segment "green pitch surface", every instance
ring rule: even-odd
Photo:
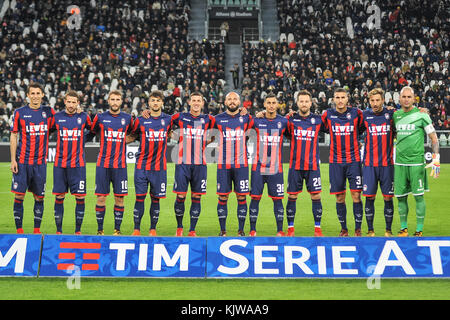
[[[367,280],[354,280],[298,279],[274,280],[262,279],[256,280],[234,279],[227,280],[205,279],[194,280],[186,279],[81,279],[79,289],[69,289],[65,278],[0,278],[0,299],[189,299],[381,299],[450,299],[450,280],[381,280],[376,288],[367,284]],[[447,211],[450,206],[450,165],[441,165],[441,176],[437,179],[430,178],[430,191],[425,196],[427,207],[424,232],[425,236],[450,236],[450,218]],[[216,165],[208,165],[208,191],[201,201],[202,210],[197,227],[197,235],[202,236],[217,236],[219,229],[216,209],[217,205],[216,186]],[[0,233],[16,233],[12,211],[14,195],[10,192],[11,182],[11,174],[8,163],[0,163],[0,202],[3,208],[0,218]],[[337,236],[340,230],[335,208],[335,197],[328,193],[328,164],[321,165],[323,191],[322,196],[323,212],[322,229],[325,236]],[[159,236],[174,236],[176,228],[176,223],[173,207],[175,195],[172,191],[174,172],[174,165],[170,163],[168,167],[168,187],[167,198],[161,200],[161,211],[157,231]],[[95,215],[95,163],[87,165],[87,181],[86,212],[82,229],[83,234],[96,234],[97,226]],[[313,236],[314,225],[309,194],[305,191],[298,196],[295,227],[297,236]],[[266,195],[261,199],[257,230],[258,236],[274,236],[276,232],[272,201]],[[53,166],[49,163],[44,213],[41,230],[45,234],[52,234],[56,232],[53,214],[54,197],[51,193],[53,182]],[[133,230],[133,210],[135,201],[133,176],[134,172],[134,165],[128,165],[129,183],[129,196],[125,197],[125,212],[121,230],[124,235],[130,235]],[[75,219],[74,211],[75,203],[73,196],[66,195],[63,233],[73,234]],[[234,236],[237,232],[236,197],[231,193],[228,205],[227,227],[229,236]],[[26,233],[31,233],[33,228],[33,199],[31,194],[27,194],[24,203],[24,218],[23,227]],[[379,192],[376,202],[375,231],[378,236],[384,236],[383,200]],[[113,196],[108,196],[105,221],[105,234],[111,235],[113,231]],[[149,214],[150,198],[146,197],[146,212],[141,224],[141,231],[143,235],[147,234],[150,222]],[[354,225],[351,198],[347,193],[347,218],[349,230],[353,230]],[[409,229],[415,231],[415,203],[410,195]],[[189,227],[190,196],[187,198],[184,224],[186,231]],[[395,211],[393,229],[394,234],[400,228],[396,200],[394,200]],[[285,188],[287,185],[287,165],[285,165]],[[363,233],[367,233],[367,226],[364,220]],[[247,219],[245,233],[249,232],[249,224]]]

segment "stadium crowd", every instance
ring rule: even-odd
[[[72,14],[65,12],[71,1],[48,1],[18,0],[13,9],[4,10],[0,30],[0,137],[4,142],[9,137],[8,126],[13,110],[25,103],[25,88],[30,81],[37,81],[45,86],[47,103],[59,110],[63,107],[62,96],[70,88],[82,93],[82,103],[92,116],[106,109],[105,94],[114,89],[124,90],[124,110],[135,115],[141,111],[150,92],[155,89],[163,90],[165,95],[165,113],[187,110],[187,97],[191,91],[201,91],[207,100],[208,113],[217,114],[223,111],[225,80],[225,47],[223,42],[188,40],[188,24],[190,13],[190,0],[149,1],[137,0],[122,3],[94,0],[82,2],[79,6],[82,20],[81,29],[70,29],[67,23]],[[316,0],[277,0],[281,36],[279,40],[271,42],[243,43],[243,78],[240,85],[243,103],[253,113],[261,108],[264,96],[271,91],[279,95],[281,115],[295,107],[295,91],[309,89],[314,96],[314,113],[320,113],[330,105],[333,88],[343,86],[351,93],[350,103],[363,109],[368,107],[368,92],[378,86],[386,91],[386,104],[397,106],[400,87],[408,84],[415,88],[419,105],[428,108],[437,129],[449,129],[450,81],[448,67],[450,45],[449,30],[449,10],[442,1],[433,0],[400,2],[392,0],[377,3],[381,10],[380,30],[367,23],[373,12],[369,10],[370,2],[359,0],[352,1],[332,0],[324,4]],[[351,18],[351,28],[347,27],[347,17]]]
[[[398,95],[402,86],[409,84],[415,89],[419,105],[429,108],[436,126],[440,129],[449,129],[447,118],[449,110],[450,96],[449,89],[450,81],[448,67],[450,45],[449,30],[449,13],[442,1],[390,1],[377,2],[381,10],[381,28],[377,29],[366,23],[373,12],[369,10],[370,1],[351,1],[335,0],[324,2],[312,0],[278,0],[278,18],[280,22],[280,39],[272,42],[243,43],[243,94],[249,105],[260,106],[265,95],[271,91],[277,94],[280,99],[280,106],[284,112],[295,106],[294,101],[294,93],[301,89],[309,89],[315,98],[315,112],[320,113],[329,106],[334,88],[340,86],[345,87],[351,94],[350,103],[363,109],[368,107],[368,92],[375,87],[381,87],[386,93],[386,103],[398,107]],[[347,17],[351,18],[352,29],[347,28]]]
[[[15,8],[6,10],[1,23],[0,58],[0,114],[1,118],[0,135],[7,141],[9,135],[8,124],[14,109],[24,105],[26,85],[34,80],[45,86],[46,102],[57,110],[64,108],[63,95],[70,88],[82,93],[82,104],[92,116],[107,109],[105,94],[116,88],[124,92],[124,110],[134,115],[138,114],[146,103],[149,92],[155,89],[162,90],[165,95],[165,112],[170,114],[187,109],[187,97],[191,91],[202,91],[208,102],[223,99],[225,52],[223,43],[214,43],[207,40],[197,41],[187,39],[190,5],[190,0],[150,1],[139,0],[123,2],[95,1],[84,1],[79,5],[82,21],[80,29],[69,29],[68,24],[71,15],[65,11],[72,2],[51,0],[45,1],[24,0],[16,2]]]

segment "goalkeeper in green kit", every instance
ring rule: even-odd
[[[404,237],[408,236],[407,220],[408,214],[408,207],[407,198],[410,193],[414,196],[416,204],[416,231],[413,236],[422,236],[426,208],[424,198],[424,192],[428,190],[428,182],[425,168],[432,167],[431,175],[435,178],[439,177],[440,167],[439,142],[430,117],[427,113],[420,112],[414,105],[415,99],[414,91],[410,86],[406,86],[401,89],[399,101],[402,108],[394,113],[393,117],[396,133],[396,144],[394,174],[394,193],[398,200],[398,209],[400,218],[401,226],[398,236]],[[432,161],[429,165],[425,166],[425,134],[429,136],[431,140],[432,152]]]

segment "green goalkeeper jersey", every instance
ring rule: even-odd
[[[393,117],[396,133],[396,141],[395,164],[400,165],[423,165],[425,162],[425,150],[424,146],[425,142],[425,135],[434,131],[431,118],[427,113],[420,112],[418,108],[415,107],[407,113],[401,109],[394,113]]]

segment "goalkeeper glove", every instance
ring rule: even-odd
[[[433,154],[432,157],[432,162],[428,164],[425,168],[427,168],[431,167],[432,169],[430,175],[431,176],[432,176],[435,178],[439,177],[440,171],[440,154]]]

